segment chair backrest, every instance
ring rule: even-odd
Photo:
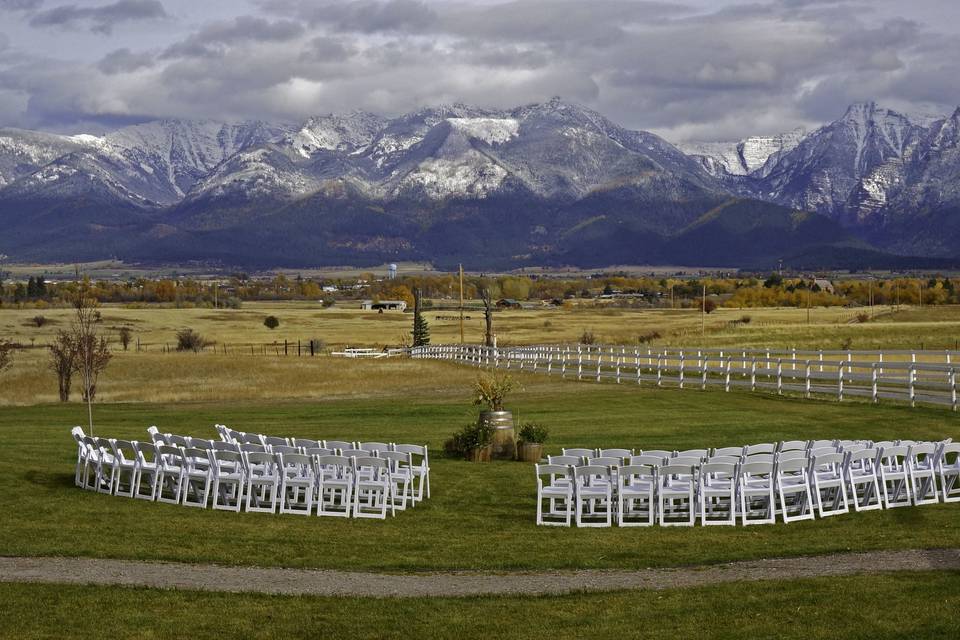
[[[572,480],[573,475],[570,466],[561,464],[541,464],[537,463],[535,467],[537,477],[538,485],[543,486],[543,476],[549,476],[548,484],[552,484],[559,478],[568,480]]]
[[[739,464],[726,462],[710,462],[708,461],[700,466],[701,477],[721,477],[734,478]],[[722,458],[726,456],[719,456]]]
[[[274,469],[276,464],[274,454],[260,451],[252,451],[244,453],[247,465],[248,472],[254,475],[272,475]]]
[[[618,467],[624,463],[621,457],[606,456],[604,457],[600,457],[588,458],[587,463],[588,466],[595,466]]]
[[[74,439],[78,445],[82,445],[82,440],[85,434],[83,430],[80,426],[76,426],[71,429],[71,434]]]
[[[596,457],[596,450],[592,449],[582,448],[563,448],[562,451],[563,455],[576,456],[584,458]]]
[[[230,440],[236,443],[240,443],[244,441],[242,439],[245,433],[236,430],[228,429],[227,434]]]
[[[213,450],[216,451],[236,452],[239,453],[240,451],[240,445],[232,442],[213,442]]]
[[[299,447],[287,445],[271,445],[270,450],[275,454],[289,454],[302,453]]]
[[[159,433],[159,429],[154,425],[152,425],[146,429],[151,438],[156,434]]]
[[[229,430],[226,426],[218,423],[217,422],[214,426],[216,433],[217,431],[218,436],[222,442],[230,442]]]
[[[241,443],[246,444],[253,444],[264,445],[263,440],[259,434],[249,433],[241,433],[239,439]]]
[[[247,453],[266,453],[266,448],[264,445],[256,443],[242,443],[239,447],[242,452]]]
[[[897,443],[893,441],[878,441],[873,444],[877,448],[888,448],[892,447],[897,446]]]
[[[669,458],[665,456],[659,455],[644,454],[640,455],[631,456],[628,463],[632,466],[641,465],[656,467],[662,466]]]
[[[424,456],[424,457],[428,456],[427,445],[407,444],[398,443],[393,445],[393,450],[404,453],[410,453],[414,455]]]
[[[776,466],[778,474],[782,476],[784,474],[795,474],[799,472],[803,473],[808,468],[809,462],[805,456],[785,459],[779,459]]]
[[[960,465],[960,443],[956,443],[948,442],[943,445],[941,449],[938,461],[939,465],[954,466]]]
[[[721,456],[730,456],[739,457],[743,455],[744,447],[728,447],[714,448],[712,452],[712,457]]]
[[[760,454],[772,454],[776,452],[776,445],[773,443],[758,443],[760,444],[749,445],[744,448],[744,455],[749,456]]]
[[[167,445],[168,444],[172,446],[185,447],[189,447],[190,445],[186,437],[181,435],[173,434],[166,434]]]
[[[583,464],[583,460],[580,456],[556,455],[551,456],[547,455],[548,464],[553,465],[565,465],[578,466]]]
[[[392,449],[388,443],[378,442],[360,442],[356,448],[366,451],[373,452],[389,451]]]
[[[779,443],[777,448],[778,452],[805,450],[807,447],[808,441],[792,440],[794,441],[786,441]]]
[[[350,458],[344,456],[329,454],[324,455],[316,455],[314,458],[318,467],[323,467],[336,468],[348,473],[352,473],[352,466]]]
[[[131,441],[123,440],[112,440],[112,451],[113,455],[123,462],[132,462],[138,459],[138,455],[133,443]]]
[[[921,455],[932,455],[936,452],[937,446],[933,443],[926,442],[922,443],[918,443],[910,446],[910,454],[911,458]]]
[[[694,481],[695,474],[699,473],[699,465],[683,463],[677,463],[672,460],[669,463],[660,467],[658,472],[661,480],[665,480],[674,481],[681,477],[686,477],[690,482]]]
[[[898,468],[904,466],[907,460],[909,453],[909,447],[903,446],[887,446],[881,448],[878,459],[880,464],[888,469],[893,468]]]
[[[154,463],[158,462],[158,448],[154,443],[150,443],[137,441],[133,441],[132,445],[138,456],[141,463]]]
[[[869,450],[873,448],[872,446],[866,443],[858,442],[850,442],[845,444],[841,442],[840,447],[843,452],[849,452],[865,450]]]
[[[839,471],[844,461],[844,454],[837,452],[831,452],[829,453],[823,453],[819,455],[811,455],[809,464],[811,469],[815,469],[819,472],[830,471]]]
[[[214,441],[207,439],[198,438],[190,437],[185,437],[190,447],[200,449],[208,450],[213,448]]]
[[[703,459],[709,456],[710,454],[709,450],[705,449],[689,449],[675,452],[673,458],[690,458]]]
[[[777,456],[778,462],[783,462],[793,460],[801,460],[806,461],[808,457],[808,453],[806,449],[800,450],[789,450],[780,452]]]
[[[292,441],[294,446],[304,448],[320,448],[321,446],[320,441],[311,439],[303,438],[293,438]]]
[[[181,448],[171,445],[160,445],[157,449],[162,462],[165,467],[176,466],[181,466],[185,464]]]
[[[879,450],[872,448],[865,448],[846,452],[846,465],[853,465],[859,468],[875,468]]]
[[[703,458],[696,456],[684,456],[668,459],[666,462],[667,465],[687,465],[697,467],[701,464]]]
[[[284,469],[292,467],[298,468],[301,470],[308,469],[312,471],[314,458],[311,456],[299,453],[275,453],[274,455],[279,466]]]
[[[354,462],[354,468],[359,471],[372,472],[374,479],[384,480],[384,474],[389,474],[390,470],[390,463],[386,459],[372,456],[357,456],[352,458]]]
[[[577,482],[582,484],[589,479],[598,480],[604,480],[609,481],[611,477],[611,472],[608,466],[592,465],[586,465],[574,468],[574,476]]]
[[[773,462],[761,461],[748,461],[740,465],[740,476],[772,476],[774,468]]]
[[[323,440],[323,447],[329,449],[339,450],[348,449],[355,449],[354,444],[356,443],[351,442],[335,440]]]
[[[836,441],[832,440],[811,440],[808,444],[808,449],[813,450],[826,447],[836,447]]]
[[[615,448],[611,448],[609,449],[598,449],[598,457],[617,457],[623,459],[627,459],[633,455],[633,449]]]
[[[831,454],[838,453],[838,450],[832,446],[827,447],[822,447],[809,450],[809,454],[811,458]]]
[[[618,469],[618,475],[621,485],[627,486],[638,480],[653,480],[657,474],[657,468],[649,465],[637,465],[631,464],[623,466]]]
[[[751,463],[763,463],[772,465],[775,461],[775,456],[772,454],[755,454],[753,455],[745,456],[742,460],[744,464]]]
[[[243,455],[237,451],[225,450],[215,448],[207,452],[212,467],[219,471],[224,470],[225,464],[229,465],[230,470],[237,469],[236,465],[243,462]]]
[[[707,464],[727,464],[738,465],[741,459],[740,456],[726,455],[714,455],[707,458],[705,462]]]
[[[366,451],[361,449],[349,448],[344,449],[340,450],[341,455],[348,457],[376,457],[377,452],[373,451]]]
[[[263,443],[264,444],[271,447],[276,446],[287,446],[290,444],[286,438],[273,436],[261,436]]]
[[[204,449],[189,447],[183,449],[183,454],[185,459],[192,468],[197,468],[198,466],[205,467],[209,464],[209,457],[208,453],[209,449]]]
[[[640,451],[638,455],[649,456],[658,456],[664,458],[669,458],[673,457],[674,451],[651,449],[644,449]]]
[[[336,455],[335,451],[331,449],[320,447],[308,447],[303,450],[306,455],[317,456],[329,456]]]

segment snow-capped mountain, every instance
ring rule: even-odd
[[[751,264],[810,246],[863,245],[837,222],[875,243],[900,252],[948,256],[960,255],[958,192],[960,109],[949,118],[929,119],[908,116],[868,103],[852,105],[841,119],[813,131],[750,137],[737,142],[673,145],[651,133],[624,129],[594,111],[555,98],[547,102],[498,111],[459,104],[425,108],[393,118],[362,112],[316,116],[297,126],[256,122],[161,120],[124,128],[102,136],[68,136],[0,129],[0,222],[9,232],[0,237],[0,251],[17,257],[71,259],[115,254],[153,260],[218,259],[226,262],[343,263],[407,258],[448,260],[473,258],[481,266],[558,261],[587,264],[694,261],[708,257],[719,264]],[[814,211],[814,218],[790,214],[790,210]],[[709,247],[710,237],[725,246]]]

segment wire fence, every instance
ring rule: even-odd
[[[883,350],[869,351],[739,349],[683,349],[679,348],[647,349],[617,346],[575,345],[547,345],[501,348],[472,345],[436,345],[410,349],[410,357],[446,360],[481,367],[522,370],[575,379],[661,387],[696,388],[719,387],[728,392],[736,388],[780,394],[789,392],[802,394],[806,397],[831,397],[840,401],[852,397],[866,398],[875,403],[884,400],[944,406],[957,410],[957,381],[956,368],[960,367],[960,351]]]

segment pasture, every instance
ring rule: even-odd
[[[17,352],[12,369],[0,375],[0,475],[7,483],[5,516],[0,527],[0,556],[59,556],[406,573],[449,571],[504,572],[696,566],[773,557],[819,556],[840,552],[960,547],[960,511],[954,503],[860,513],[785,525],[725,528],[556,529],[534,527],[536,485],[531,465],[514,462],[474,464],[441,456],[444,438],[476,417],[469,390],[477,370],[446,362],[393,359],[362,361],[249,352],[250,345],[322,337],[330,347],[394,344],[411,322],[410,314],[379,314],[303,303],[247,303],[239,310],[104,307],[104,328],[131,326],[147,350],[118,351],[100,381],[95,411],[96,435],[143,439],[150,424],[181,434],[214,437],[213,424],[286,436],[420,442],[431,448],[433,498],[384,522],[198,510],[84,492],[73,486],[74,449],[68,427],[86,422],[80,402],[55,403],[56,379],[44,366],[43,341],[69,323],[69,309],[0,310],[0,332],[35,348]],[[829,637],[944,637],[949,634],[960,591],[956,572],[915,572],[716,585],[704,587],[557,596],[371,599],[212,593],[119,587],[0,583],[0,593],[12,613],[0,621],[0,636],[44,637],[68,626],[78,635],[103,635],[98,621],[112,618],[111,634],[175,638],[187,624],[197,638],[233,633],[260,638],[324,632],[361,637],[597,636],[632,635],[638,618],[659,620],[646,635]],[[579,382],[519,372],[522,389],[507,399],[517,421],[538,421],[550,428],[549,454],[570,446],[684,449],[777,440],[827,438],[960,439],[957,416],[945,409],[835,402],[722,391],[681,390]],[[586,329],[610,343],[657,330],[655,344],[829,347],[850,338],[855,348],[950,347],[960,332],[960,309],[940,308],[886,313],[867,323],[850,323],[851,309],[814,309],[808,326],[805,310],[719,310],[708,316],[705,335],[700,337],[698,312],[576,308],[500,311],[495,324],[501,340],[512,344],[573,341]],[[219,343],[228,352],[164,353],[161,346],[186,326]],[[428,311],[434,343],[458,340],[457,321],[434,321]],[[472,311],[467,340],[480,339],[480,314]],[[273,332],[262,325],[270,313],[282,322]],[[52,321],[39,328],[29,322],[39,312]],[[244,616],[222,616],[226,610],[243,610]],[[164,614],[176,609],[177,625]],[[731,322],[751,314],[750,324]]]

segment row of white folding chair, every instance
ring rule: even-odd
[[[384,452],[381,457],[346,458],[339,456],[312,456],[296,453],[241,452],[217,449],[205,450],[82,436],[82,429],[76,428],[73,433],[78,442],[78,480],[82,476],[82,485],[105,493],[205,508],[213,495],[212,508],[239,511],[245,494],[247,511],[275,511],[279,500],[280,513],[304,513],[303,505],[288,505],[301,494],[306,500],[306,513],[310,512],[314,495],[318,495],[318,515],[336,514],[337,508],[323,510],[329,487],[348,486],[346,494],[340,496],[341,510],[348,516],[352,513],[359,517],[385,516],[388,505],[392,512],[406,508],[407,499],[413,500],[410,455],[399,452]],[[331,498],[337,503],[336,489]],[[386,491],[377,488],[390,484]],[[261,506],[265,500],[270,508]]]

